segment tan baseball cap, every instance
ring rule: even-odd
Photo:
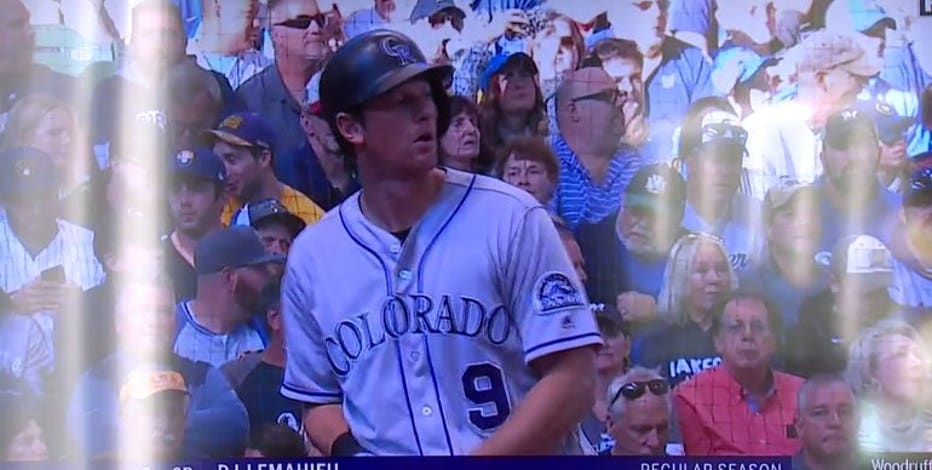
[[[868,54],[849,33],[827,30],[820,30],[807,37],[795,47],[796,68],[798,72],[825,72],[840,67],[857,76],[870,77],[879,73],[882,65],[875,61],[871,60]]]
[[[772,221],[774,212],[790,203],[796,195],[803,194],[814,199],[818,199],[819,193],[813,182],[808,181],[786,180],[778,183],[768,189],[764,199],[762,208],[766,221]]]

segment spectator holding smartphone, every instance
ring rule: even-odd
[[[76,305],[80,293],[101,283],[104,279],[103,269],[94,254],[92,231],[57,218],[58,188],[55,170],[50,156],[36,149],[25,147],[16,147],[0,152],[0,196],[8,216],[0,221],[0,258],[5,264],[0,273],[0,289],[10,294],[13,304],[13,310],[19,313],[58,312],[69,306]],[[50,328],[50,323],[42,325]]]

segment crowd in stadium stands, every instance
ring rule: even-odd
[[[329,56],[343,43],[369,30],[387,27],[412,36],[431,61],[454,65],[452,123],[439,142],[441,162],[448,168],[492,176],[530,192],[550,213],[587,292],[605,343],[598,352],[595,406],[580,426],[579,440],[591,455],[787,455],[798,469],[849,469],[858,452],[932,451],[932,352],[928,337],[932,306],[932,61],[914,39],[916,2],[888,0],[658,0],[601,2],[554,0],[202,0],[76,1],[0,0],[0,417],[0,460],[109,459],[140,445],[165,458],[283,457],[320,454],[304,437],[301,404],[279,394],[287,359],[279,313],[279,281],[292,240],[360,187],[320,109],[318,83]]]

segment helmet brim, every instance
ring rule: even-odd
[[[439,84],[443,89],[447,89],[451,85],[454,68],[449,65],[428,65],[421,63],[414,63],[405,66],[384,77],[380,80],[376,80],[373,84],[372,92],[364,95],[372,97],[365,101],[370,101],[409,81],[419,78],[425,78],[433,84]],[[356,106],[363,104],[362,102],[353,104]]]

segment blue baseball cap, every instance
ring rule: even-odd
[[[493,57],[486,68],[483,72],[480,78],[480,85],[483,92],[487,91],[491,81],[491,78],[507,66],[513,64],[522,65],[534,75],[538,75],[539,72],[536,64],[530,56],[522,51],[510,54],[501,53]]]
[[[274,143],[276,139],[276,134],[265,118],[254,112],[237,112],[226,117],[216,129],[206,131],[208,137],[221,140],[233,146],[267,150],[274,153]]]
[[[5,199],[13,197],[28,197],[46,194],[58,194],[58,182],[57,173],[49,155],[42,151],[34,148],[21,146],[8,149],[0,152],[0,194]]]
[[[224,186],[226,179],[226,169],[224,164],[220,157],[215,154],[211,149],[203,146],[199,146],[192,149],[184,149],[180,150],[172,157],[171,162],[170,173],[174,178],[183,177],[192,177],[201,178],[212,182],[220,186]]]
[[[231,269],[258,266],[270,263],[279,263],[285,261],[285,256],[268,253],[258,234],[253,228],[246,226],[233,226],[212,231],[199,240],[195,248],[194,259],[195,269],[199,275],[216,273],[226,269]]]
[[[731,87],[748,82],[763,68],[780,62],[780,59],[772,56],[761,56],[749,48],[739,46],[735,46],[719,51],[714,60],[712,73],[723,77],[724,81],[731,83],[726,84]]]
[[[888,104],[878,100],[859,102],[857,108],[862,112],[871,117],[875,125],[879,139],[887,145],[892,145],[905,138],[905,132],[915,121],[908,117],[900,115],[893,107]]]
[[[831,28],[850,28],[859,32],[865,32],[881,22],[890,29],[897,29],[896,21],[891,16],[887,15],[884,9],[874,0],[835,0],[830,6],[826,14],[826,25]]]

